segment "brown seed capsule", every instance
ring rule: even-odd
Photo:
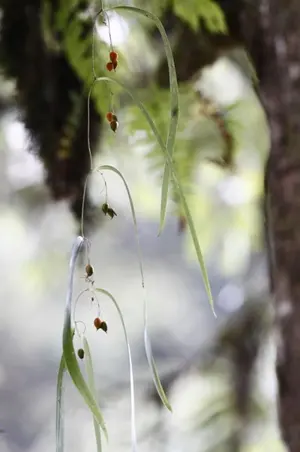
[[[112,220],[114,216],[117,216],[117,213],[110,207],[108,207],[107,212],[107,213],[110,217]]]
[[[78,348],[77,354],[80,359],[83,359],[84,357],[84,351],[81,347],[79,350]]]
[[[180,216],[178,222],[178,233],[180,234],[186,230],[187,225],[187,221],[185,216],[181,215]]]
[[[117,123],[118,119],[117,116],[114,114],[112,114],[110,123],[112,121],[116,121]]]
[[[86,273],[86,277],[88,278],[92,276],[94,272],[93,266],[89,264],[87,264],[85,268]]]
[[[102,206],[102,210],[105,215],[107,215],[109,207],[110,206],[106,203],[105,202]]]
[[[114,68],[114,63],[110,62],[109,61],[106,65],[107,70],[111,72]]]
[[[107,324],[104,320],[103,322],[98,316],[94,321],[94,325],[97,330],[101,329],[105,332],[107,332]]]
[[[105,202],[102,206],[102,210],[105,215],[109,215],[111,219],[112,218],[114,218],[112,217],[117,216],[117,213],[106,203]]]
[[[107,333],[108,327],[107,328],[107,324],[104,320],[103,322],[102,320],[100,328],[105,332]]]
[[[119,125],[118,121],[114,120],[113,119],[110,123],[110,127],[113,132],[117,132],[115,131],[117,130]]]

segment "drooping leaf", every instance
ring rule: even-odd
[[[90,350],[87,339],[84,337],[83,341],[85,361],[87,376],[88,384],[91,392],[95,400],[97,399],[96,392],[96,390],[94,378],[94,374],[91,355]],[[95,417],[93,417],[93,421],[96,440],[97,450],[97,452],[102,452],[101,433],[99,425]]]
[[[174,188],[182,205],[183,211],[188,224],[200,267],[204,283],[205,288],[213,314],[216,316],[212,294],[208,276],[204,260],[198,239],[192,216],[183,190],[174,164],[158,131],[153,120],[144,106],[135,94],[122,83],[109,77],[100,77],[95,80],[95,83],[102,82],[107,82],[114,83],[122,87],[129,95],[138,107],[145,117],[153,133],[156,138],[165,159],[169,166],[173,180]]]
[[[65,363],[63,355],[62,355],[59,368],[57,379],[56,407],[56,452],[64,452],[64,405],[63,401],[64,393],[64,376],[66,369]]]
[[[78,364],[73,344],[73,334],[71,326],[72,299],[74,274],[76,261],[81,247],[85,239],[79,236],[76,240],[73,246],[69,267],[69,278],[65,314],[63,333],[63,352],[65,364],[73,382],[85,401],[97,421],[101,427],[106,437],[107,437],[107,432],[103,417],[98,405],[85,381]]]
[[[127,349],[128,357],[129,368],[130,382],[131,406],[131,434],[132,448],[133,452],[137,451],[136,427],[135,420],[135,401],[134,382],[133,367],[132,362],[131,351],[124,319],[120,308],[116,300],[109,291],[101,288],[96,288],[95,290],[107,296],[112,301],[118,312],[123,329]]]
[[[152,351],[150,339],[148,333],[147,306],[147,299],[145,291],[145,284],[141,250],[136,216],[133,202],[131,194],[127,183],[121,172],[114,167],[110,165],[102,165],[97,168],[98,171],[107,170],[111,171],[117,174],[122,180],[124,184],[128,197],[130,205],[133,220],[136,239],[138,256],[141,279],[142,285],[144,292],[144,342],[146,355],[148,362],[152,375],[155,386],[161,399],[163,404],[171,411],[171,406],[163,389],[158,373]]]

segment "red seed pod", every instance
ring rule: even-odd
[[[108,62],[106,65],[107,70],[111,72],[114,68],[114,64],[112,62]]]
[[[94,321],[94,325],[97,330],[101,329],[105,332],[107,332],[107,324],[104,320],[103,322],[98,316]]]
[[[117,67],[118,65],[118,63],[119,62],[116,61],[112,62],[112,63],[114,71]]]
[[[97,330],[99,330],[101,328],[101,324],[102,322],[100,318],[98,317],[94,319],[94,325]]]
[[[109,112],[106,114],[106,118],[108,122],[111,122],[113,119],[114,116],[116,116],[111,113],[113,112]]]
[[[110,59],[111,62],[113,63],[117,62],[118,58],[118,53],[114,51],[111,51],[109,55]]]
[[[114,120],[113,119],[110,123],[110,127],[113,132],[117,132],[115,131],[117,130],[119,125],[118,121]]]

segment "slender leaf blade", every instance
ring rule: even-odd
[[[62,354],[57,379],[56,403],[56,452],[63,452],[64,450],[64,399],[63,401],[64,393],[64,377],[66,369],[64,358]]]
[[[76,261],[81,247],[85,239],[79,236],[74,243],[71,256],[69,268],[69,279],[66,304],[63,332],[63,351],[65,364],[73,382],[82,396],[94,416],[101,427],[107,439],[107,431],[102,414],[82,374],[78,364],[73,344],[73,333],[71,327],[71,318],[72,304],[73,286],[74,274]]]
[[[154,14],[139,8],[128,6],[116,6],[114,10],[127,10],[144,16],[153,21],[161,35],[165,51],[168,66],[170,90],[170,119],[166,143],[166,149],[172,159],[174,150],[176,134],[178,125],[179,115],[179,94],[176,69],[173,54],[169,40],[164,27],[159,18]],[[162,232],[165,222],[170,176],[171,172],[167,161],[165,164],[162,187],[161,196],[160,224],[159,229],[159,234]]]
[[[123,329],[127,350],[128,355],[128,359],[130,378],[130,383],[131,405],[131,430],[132,448],[133,452],[137,452],[136,426],[135,419],[135,399],[134,382],[133,367],[132,362],[131,351],[126,328],[122,312],[116,300],[110,292],[104,289],[100,288],[96,288],[95,290],[107,296],[112,301],[116,308],[119,315],[120,319]]]
[[[88,384],[92,394],[95,399],[97,398],[96,394],[96,390],[94,378],[94,374],[92,362],[92,359],[88,342],[86,338],[84,336],[83,341],[83,342],[85,361],[87,376]],[[93,417],[93,421],[96,440],[97,450],[97,452],[102,452],[101,433],[99,425],[95,417]]]
[[[172,408],[167,397],[160,380],[155,362],[153,356],[151,344],[148,334],[148,330],[145,326],[144,331],[144,341],[146,354],[152,375],[153,380],[157,391],[163,403],[166,407],[168,410],[172,412]]]
[[[172,412],[171,406],[163,389],[158,373],[154,358],[152,353],[152,349],[150,339],[148,333],[147,308],[147,300],[145,292],[144,271],[143,272],[142,256],[139,238],[137,222],[134,205],[130,191],[127,183],[124,177],[121,172],[114,167],[110,165],[102,165],[97,168],[98,171],[107,170],[111,171],[117,174],[122,180],[124,184],[129,200],[134,225],[137,247],[139,264],[142,283],[142,286],[144,290],[144,342],[146,355],[148,362],[152,375],[155,386],[163,404]]]
[[[104,82],[109,82],[114,83],[122,87],[132,99],[145,117],[163,153],[163,154],[169,165],[171,172],[175,189],[182,203],[183,209],[191,234],[192,240],[194,244],[204,283],[205,288],[212,311],[216,318],[216,313],[214,309],[214,303],[208,276],[203,256],[190,210],[187,203],[183,190],[178,177],[176,169],[159,133],[153,120],[145,107],[136,95],[122,83],[114,79],[107,77],[100,77],[96,79],[95,83],[103,81]]]

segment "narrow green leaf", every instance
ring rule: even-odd
[[[130,383],[131,405],[131,432],[132,448],[133,452],[137,451],[136,427],[135,420],[135,399],[134,382],[133,367],[132,362],[131,351],[124,319],[120,308],[117,302],[110,292],[104,289],[100,288],[96,288],[95,290],[107,296],[112,301],[116,308],[118,312],[122,324],[128,355],[129,370],[130,378]]]
[[[148,362],[152,375],[155,386],[163,404],[171,411],[171,406],[163,389],[157,370],[152,352],[151,344],[148,332],[147,307],[147,300],[145,287],[144,274],[142,260],[142,256],[140,244],[139,237],[137,222],[134,205],[130,191],[127,183],[121,172],[114,167],[110,165],[102,165],[95,169],[98,171],[108,170],[113,172],[117,174],[122,180],[124,184],[129,200],[133,220],[136,239],[138,256],[142,285],[144,292],[144,299],[143,303],[144,307],[144,342],[146,355]]]
[[[72,296],[73,292],[73,284],[75,265],[80,249],[85,239],[79,236],[76,240],[73,246],[69,267],[69,279],[66,303],[65,315],[63,333],[63,351],[65,364],[73,382],[84,399],[103,431],[107,439],[107,432],[103,417],[98,406],[85,381],[78,364],[73,344],[73,335],[71,327]]]
[[[113,172],[118,175],[121,179],[125,187],[128,197],[132,215],[134,226],[136,240],[137,244],[137,248],[139,264],[140,271],[142,283],[143,288],[144,286],[144,275],[142,261],[142,257],[140,244],[139,237],[137,222],[134,205],[133,202],[131,194],[127,183],[124,177],[120,171],[118,169],[111,165],[101,165],[96,168],[96,171],[100,171],[99,172],[107,170]]]
[[[168,409],[172,412],[172,408],[169,402],[160,380],[155,362],[153,356],[151,344],[148,334],[147,328],[145,326],[144,331],[144,341],[146,354],[148,362],[150,366],[151,371],[153,380],[157,391],[163,403],[166,407]]]
[[[116,6],[113,10],[125,10],[136,13],[148,18],[154,22],[161,35],[165,51],[168,67],[170,91],[170,120],[166,143],[166,149],[172,159],[174,150],[176,134],[178,125],[179,115],[179,96],[177,76],[173,54],[167,34],[163,25],[159,18],[155,15],[145,10],[130,6]],[[162,232],[165,222],[170,176],[170,170],[168,162],[165,163],[161,195],[160,223],[159,230],[159,234]]]
[[[59,368],[57,379],[56,407],[56,452],[63,452],[64,448],[64,405],[63,401],[64,393],[64,385],[63,387],[64,380],[64,376],[66,369],[65,363],[63,355],[62,355]]]
[[[135,94],[122,83],[117,80],[107,77],[100,77],[95,80],[95,83],[100,82],[109,82],[114,83],[122,87],[129,95],[145,117],[150,127],[154,134],[166,160],[169,165],[171,172],[175,189],[181,201],[183,209],[191,234],[203,278],[205,288],[213,314],[216,318],[216,314],[214,308],[214,304],[207,271],[194,224],[191,213],[189,208],[178,176],[172,160],[164,144],[152,118],[142,103]]]
[[[94,374],[91,355],[90,350],[87,339],[84,336],[83,342],[85,361],[87,375],[88,383],[91,392],[96,401],[97,398],[94,378]],[[99,425],[95,417],[93,417],[93,421],[96,440],[97,450],[97,452],[102,452],[101,434],[100,430]]]

